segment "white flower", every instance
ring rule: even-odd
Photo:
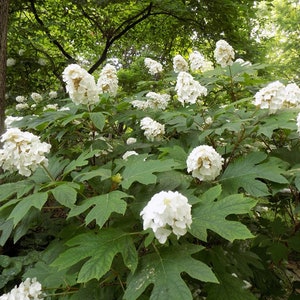
[[[56,91],[50,91],[49,94],[49,98],[53,99],[57,98],[58,95]]]
[[[204,121],[206,125],[211,125],[213,123],[213,119],[209,116],[210,117],[207,117]]]
[[[281,82],[277,81],[276,81],[269,84],[268,85],[257,92],[254,97],[255,99],[253,103],[255,106],[259,106],[262,109],[269,109],[270,114],[275,113],[277,110],[282,108],[284,99],[285,99],[285,87]]]
[[[170,95],[166,94],[161,94],[153,92],[149,92],[146,94],[147,102],[147,107],[154,109],[162,109],[162,110],[166,109],[167,105],[171,98]]]
[[[11,116],[7,116],[5,120],[5,126],[7,129],[12,127],[11,125],[14,121],[18,121],[23,119],[23,117],[17,117]]]
[[[235,54],[233,48],[224,40],[220,40],[216,43],[216,47],[214,51],[214,56],[216,60],[216,62],[222,66],[223,67],[234,64],[233,63],[233,62]]]
[[[187,72],[189,68],[188,65],[187,61],[180,55],[176,55],[173,59],[173,68],[176,73],[183,72]]]
[[[145,58],[144,62],[145,66],[149,69],[149,73],[152,75],[154,75],[163,71],[163,69],[162,65],[158,62],[150,58]]]
[[[144,110],[150,107],[148,105],[150,104],[146,101],[139,100],[135,100],[130,103],[134,106],[132,107],[134,107],[138,109]]]
[[[182,104],[183,106],[185,103],[189,103],[193,104],[196,103],[198,97],[202,96],[202,95],[206,96],[207,94],[207,89],[198,82],[193,79],[192,75],[186,72],[180,72],[177,78],[177,82],[175,88],[176,92],[177,90],[178,99]]]
[[[49,153],[51,146],[50,144],[40,141],[39,137],[29,132],[23,132],[18,128],[9,128],[2,136],[1,141],[3,144],[3,149],[0,149],[0,165],[4,170],[15,171],[17,170],[20,174],[28,177],[41,164],[48,166],[48,161],[44,154]]]
[[[6,62],[6,66],[9,67],[14,66],[16,64],[16,60],[12,58],[8,58]]]
[[[70,96],[73,102],[77,105],[81,104],[88,105],[95,104],[99,102],[99,89],[96,84],[94,77],[85,70],[76,64],[72,64],[67,66],[63,72],[63,79],[66,84],[66,89]]]
[[[293,83],[289,83],[285,88],[285,92],[284,105],[288,107],[296,107],[300,105],[300,89],[297,84]]]
[[[20,56],[24,55],[25,51],[24,49],[20,49],[18,52],[19,56]]]
[[[106,65],[102,70],[100,74],[100,76],[98,80],[97,85],[100,90],[100,93],[109,93],[113,96],[116,96],[118,88],[118,81],[117,72],[116,68],[112,65],[110,64],[106,64]]]
[[[40,283],[38,282],[36,278],[31,279],[27,278],[26,280],[19,285],[19,287],[15,286],[10,292],[1,296],[0,295],[0,300],[36,300],[45,299],[42,295],[42,287]]]
[[[241,58],[239,58],[235,60],[235,63],[238,63],[242,66],[250,66],[253,64],[249,61],[245,61]]]
[[[31,98],[35,101],[34,102],[38,103],[42,101],[43,99],[43,98],[39,93],[35,93],[35,92],[31,94]]]
[[[200,53],[197,51],[193,51],[191,54],[190,52],[189,59],[191,71],[193,71],[202,70],[202,69],[206,62],[204,56]]]
[[[43,111],[50,110],[58,110],[58,104],[50,104],[46,105],[43,109]]]
[[[24,96],[18,96],[17,95],[16,100],[18,103],[22,103],[26,101],[26,97]]]
[[[143,226],[144,230],[151,228],[153,231],[155,236],[161,244],[165,243],[169,235],[173,232],[178,238],[186,233],[192,222],[191,211],[191,206],[188,202],[188,199],[177,191],[161,191],[153,196],[151,199],[141,212],[140,214],[143,219]]]
[[[193,149],[189,155],[186,162],[187,164],[187,170],[189,173],[192,172],[192,176],[202,181],[206,181],[213,180],[220,174],[224,160],[221,155],[217,153],[213,147],[206,145],[202,145]]]
[[[297,117],[297,127],[298,129],[297,130],[300,135],[300,112]]]
[[[122,158],[125,160],[127,160],[127,158],[133,155],[137,155],[139,154],[135,151],[127,151],[123,154]]]
[[[30,106],[26,103],[18,103],[15,107],[17,111],[21,111],[22,110],[30,108],[28,107]]]
[[[133,144],[137,142],[137,140],[138,139],[131,137],[127,139],[126,144],[128,145]]]
[[[149,117],[146,117],[142,119],[140,123],[141,129],[144,130],[144,134],[149,141],[160,140],[162,140],[161,139],[165,132],[165,126],[155,121]]]

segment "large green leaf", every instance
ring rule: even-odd
[[[224,193],[227,194],[237,193],[241,187],[248,193],[256,197],[265,196],[270,194],[267,185],[259,179],[267,179],[267,180],[282,184],[288,184],[288,180],[283,176],[281,174],[285,172],[285,167],[283,161],[275,157],[267,159],[267,154],[260,152],[254,152],[242,157],[229,164],[220,179]]]
[[[234,239],[245,239],[253,237],[253,236],[246,226],[237,221],[232,221],[226,220],[226,216],[233,214],[240,214],[249,213],[250,209],[256,204],[256,201],[241,194],[230,195],[230,196],[217,200],[216,199],[220,196],[221,192],[220,186],[216,186],[207,191],[201,198],[201,200],[192,210],[192,215],[193,221],[191,226],[190,233],[201,240],[206,241],[207,239],[207,229],[211,230],[217,233],[224,238],[232,242]]]
[[[129,157],[127,163],[126,161],[125,169],[122,174],[123,180],[121,184],[123,188],[127,189],[131,186],[133,182],[138,182],[147,185],[156,183],[157,178],[153,173],[160,172],[169,171],[173,169],[177,164],[173,159],[161,160],[146,160],[147,155],[138,155]]]
[[[217,276],[220,282],[219,284],[208,284],[207,288],[208,294],[207,300],[256,300],[257,298],[248,290],[244,288],[245,284],[242,280],[233,276],[229,274],[222,274],[221,276]]]
[[[83,260],[85,260],[78,274],[78,282],[86,282],[94,278],[99,280],[110,269],[113,259],[117,253],[121,253],[125,264],[133,273],[137,266],[138,259],[136,250],[131,237],[129,234],[117,229],[103,229],[98,233],[100,234],[88,233],[81,234],[73,238],[66,243],[67,246],[71,247],[61,254],[51,265],[61,270],[72,266]]]
[[[105,124],[105,116],[100,112],[92,112],[94,113],[90,113],[90,117],[92,121],[96,128],[100,129],[102,131]]]
[[[53,189],[51,191],[54,197],[58,202],[66,207],[70,208],[73,207],[76,201],[77,197],[77,192],[73,185],[67,182],[66,183],[59,185]]]
[[[48,198],[48,193],[46,192],[39,192],[41,193],[36,193],[23,198],[18,203],[14,208],[10,214],[8,218],[9,219],[13,219],[14,226],[16,226],[28,212],[32,206],[40,210],[41,210],[43,206],[46,202]]]
[[[96,222],[101,228],[108,219],[112,212],[116,212],[120,214],[124,214],[126,210],[127,204],[122,198],[128,197],[128,195],[120,191],[112,191],[110,193],[93,197],[86,200],[79,206],[74,206],[70,211],[68,217],[76,216],[82,213],[91,207],[93,208],[89,212],[85,219],[87,225],[94,220],[96,220]]]
[[[160,250],[160,253],[154,253],[143,256],[140,260],[138,268],[134,274],[129,278],[127,288],[125,292],[124,299],[131,300],[137,299],[145,290],[149,285],[154,284],[153,290],[151,295],[150,300],[164,300],[168,299],[177,300],[187,300],[192,299],[192,295],[187,285],[181,277],[181,274],[184,272],[196,279],[206,282],[212,282],[217,283],[218,281],[215,275],[207,265],[191,257],[190,255],[198,252],[203,249],[203,247],[189,244],[178,246],[171,246]]]
[[[17,198],[19,198],[23,196],[31,190],[34,186],[35,185],[33,181],[29,180],[23,180],[25,181],[20,181],[12,183],[1,184],[0,187],[0,202],[16,194],[17,194]]]

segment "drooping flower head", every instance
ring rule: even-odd
[[[160,140],[163,136],[165,132],[165,126],[154,120],[149,117],[146,117],[142,119],[140,123],[141,129],[144,130],[144,134],[145,136],[149,141]]]
[[[48,159],[45,156],[46,153],[49,153],[51,146],[50,144],[40,141],[39,137],[29,132],[23,132],[18,128],[9,128],[2,136],[1,141],[3,144],[3,149],[0,149],[0,166],[5,170],[14,171],[18,171],[22,175],[26,176],[30,176],[32,172],[36,170],[38,166],[42,164],[47,167],[48,163]]]
[[[214,56],[216,60],[216,62],[222,66],[223,67],[229,66],[233,64],[233,62],[235,55],[234,50],[231,45],[230,45],[224,40],[220,40],[216,43],[216,47],[214,51]]]
[[[182,56],[178,54],[173,59],[173,66],[174,72],[178,73],[181,72],[187,72],[189,69],[188,63],[187,62]]]
[[[278,81],[276,81],[269,84],[265,87],[260,90],[255,94],[253,103],[255,106],[259,106],[262,109],[269,109],[270,114],[274,113],[278,110],[282,108],[284,100],[285,100],[285,85]]]
[[[27,278],[24,282],[20,282],[22,283],[17,287],[16,285],[9,293],[0,296],[0,300],[39,300],[44,299],[43,295],[42,294],[42,287],[40,283],[38,282],[36,278]]]
[[[86,105],[95,104],[99,102],[99,89],[96,84],[94,77],[90,74],[83,68],[76,64],[72,64],[67,66],[63,72],[63,79],[66,84],[66,89],[69,95],[73,102],[77,105],[82,104]]]
[[[145,66],[149,69],[149,73],[152,75],[154,75],[159,73],[163,71],[163,69],[162,65],[158,62],[150,58],[145,58],[144,62]]]
[[[213,147],[206,145],[202,145],[193,149],[189,155],[186,162],[187,164],[187,170],[189,173],[192,172],[192,176],[202,181],[208,181],[213,180],[220,174],[224,160],[221,156]]]
[[[181,236],[185,235],[192,222],[191,211],[191,206],[188,202],[188,199],[177,191],[161,191],[153,196],[151,199],[141,212],[140,214],[143,219],[143,226],[144,230],[151,228],[153,231],[155,236],[161,244],[165,243],[169,235],[173,232],[178,238]]]
[[[176,84],[175,89],[177,91],[178,99],[182,104],[183,105],[186,103],[194,104],[200,96],[205,95],[203,96],[207,95],[207,89],[203,86],[197,81],[193,79],[192,75],[186,72],[180,72],[178,75]]]
[[[112,96],[116,96],[118,88],[118,81],[117,72],[116,68],[112,65],[110,64],[106,64],[102,70],[99,78],[97,84],[100,90],[100,93],[108,93],[112,95]]]

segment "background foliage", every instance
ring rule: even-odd
[[[0,287],[3,294],[25,277],[38,277],[49,299],[189,299],[295,299],[299,296],[299,199],[300,177],[299,136],[296,123],[297,109],[283,109],[273,115],[252,105],[253,94],[278,73],[261,59],[277,37],[257,42],[251,32],[255,10],[251,1],[228,1],[201,1],[201,10],[198,1],[59,1],[14,1],[10,8],[9,56],[16,59],[16,65],[8,68],[8,115],[22,115],[23,119],[13,124],[34,133],[52,145],[48,171],[41,168],[28,178],[8,173],[1,174],[0,199],[1,254],[0,259]],[[234,64],[229,68],[217,67],[213,70],[192,75],[210,91],[200,104],[183,106],[177,101],[175,90],[176,74],[172,71],[171,60],[176,53],[186,55],[193,49],[198,49],[210,59],[216,42],[221,37],[228,40],[237,52],[236,56],[251,60],[253,65]],[[178,240],[173,237],[164,245],[160,245],[149,230],[143,232],[140,212],[154,194],[163,190],[177,190],[187,197],[192,205],[193,222],[188,234]],[[118,66],[120,88],[116,99],[104,93],[99,104],[93,107],[75,106],[65,94],[60,79],[63,68],[76,60],[97,76],[104,62],[110,61]],[[186,173],[186,159],[192,148],[202,144],[212,145],[226,160],[220,176],[214,182],[199,182]],[[172,100],[166,111],[154,110],[141,111],[132,108],[131,100],[143,99],[148,91],[170,93]],[[167,126],[163,141],[149,142],[140,128],[139,121],[147,115]],[[43,93],[44,101],[26,111],[15,111],[15,95],[28,95],[34,91]],[[267,63],[280,59],[287,74],[286,79],[297,81],[295,63],[297,56],[292,55],[273,57]],[[164,72],[159,76],[150,76],[142,63],[146,55],[164,63]],[[69,107],[66,111],[43,110],[48,103],[58,103],[59,107]],[[122,154],[133,149],[140,154],[123,161]],[[283,28],[287,21],[280,18],[281,9],[277,9],[276,22]],[[48,92],[54,89],[59,90],[59,99],[49,99]],[[137,137],[137,143],[129,145],[125,141],[130,137]],[[293,9],[291,4],[284,9]],[[264,21],[260,14],[257,20]],[[205,120],[212,118],[211,124]]]

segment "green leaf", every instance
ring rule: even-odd
[[[127,189],[131,186],[133,182],[138,182],[147,185],[156,183],[157,177],[153,173],[157,172],[161,172],[168,171],[172,170],[177,164],[173,159],[161,160],[146,160],[147,155],[138,155],[132,156],[128,160],[125,166],[125,169],[122,174],[123,180],[121,184],[123,188]]]
[[[297,130],[297,126],[295,121],[297,113],[297,111],[293,110],[281,110],[274,114],[268,115],[268,117],[267,118],[263,118],[260,125],[258,130],[258,134],[263,134],[269,138],[271,138],[274,130],[281,128],[288,129],[296,131]]]
[[[34,186],[35,185],[33,181],[27,180],[23,180],[25,181],[20,181],[12,183],[1,184],[0,187],[0,201],[3,201],[12,196],[16,194],[17,194],[17,198],[19,198],[23,196],[31,190]]]
[[[105,123],[105,119],[106,120],[104,115],[100,112],[92,112],[94,113],[90,113],[90,117],[92,121],[96,128],[101,130],[102,131],[104,127]]]
[[[101,177],[103,181],[104,180],[107,179],[111,177],[111,170],[102,168],[98,168],[98,169],[87,172],[81,173],[74,177],[74,181],[78,181],[81,182],[89,180],[95,177]]]
[[[256,201],[250,198],[245,197],[241,194],[237,194],[226,197],[216,201],[215,202],[216,196],[221,193],[218,187],[214,187],[208,191],[201,200],[192,210],[193,221],[191,226],[190,233],[201,240],[206,241],[207,239],[207,230],[209,229],[217,233],[224,238],[232,242],[234,239],[243,239],[252,238],[253,236],[246,226],[239,222],[226,220],[226,216],[233,214],[240,214],[249,213],[251,208],[256,204]]]
[[[207,300],[257,300],[257,299],[251,292],[244,288],[244,282],[240,279],[233,276],[229,274],[222,274],[221,276],[217,276],[220,282],[219,284],[210,284],[206,287],[208,294]]]
[[[66,207],[71,208],[73,207],[77,199],[77,192],[75,188],[66,182],[66,183],[60,185],[51,190],[52,193],[55,199],[62,205]]]
[[[116,212],[120,214],[124,214],[126,210],[127,204],[122,198],[128,197],[128,195],[122,192],[118,191],[114,191],[107,194],[93,197],[86,200],[79,206],[72,207],[68,215],[68,218],[79,215],[91,207],[93,207],[89,212],[85,219],[87,225],[94,220],[96,220],[96,222],[101,228],[104,224],[109,218],[112,212]]]
[[[10,220],[4,220],[6,221],[1,220],[0,223],[0,229],[1,233],[0,242],[0,246],[4,246],[9,237],[13,230],[14,225],[12,219],[8,219]]]
[[[48,198],[48,193],[44,192],[46,193],[36,193],[26,197],[22,199],[19,202],[14,208],[8,218],[9,219],[13,219],[14,226],[16,226],[28,212],[32,206],[40,210],[46,202]]]
[[[61,254],[51,265],[61,270],[72,266],[83,260],[85,260],[78,274],[78,282],[86,282],[94,278],[98,280],[107,272],[109,271],[113,260],[117,253],[121,253],[125,264],[133,273],[137,266],[138,259],[136,250],[131,237],[129,234],[117,229],[102,229],[99,234],[87,233],[81,234],[73,238],[66,243],[67,246],[72,247]]]
[[[280,174],[285,172],[282,160],[273,157],[266,160],[267,154],[260,152],[253,152],[244,157],[241,157],[234,162],[230,163],[222,175],[219,182],[222,184],[223,191],[227,194],[237,193],[241,187],[242,188],[251,195],[257,197],[269,195],[270,193],[266,184],[258,179],[266,179],[277,183],[288,184],[288,180]]]
[[[135,273],[129,278],[127,288],[124,295],[124,299],[133,300],[138,298],[150,284],[154,284],[150,300],[164,300],[168,299],[177,300],[188,300],[192,299],[192,295],[188,287],[181,277],[181,273],[184,272],[196,279],[206,282],[218,282],[217,278],[208,266],[202,262],[191,257],[190,255],[198,252],[203,249],[203,247],[190,244],[178,246],[172,246],[161,249],[159,254],[155,252],[144,256],[140,259],[140,263]]]
[[[80,155],[77,159],[70,162],[71,163],[67,165],[64,171],[64,176],[65,176],[69,173],[74,170],[78,167],[84,166],[88,164],[88,159],[92,157],[99,152],[98,150],[90,151],[89,149],[80,154]]]

